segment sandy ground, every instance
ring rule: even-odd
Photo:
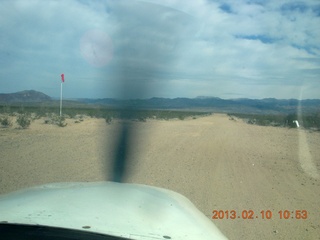
[[[161,121],[153,120],[135,123],[137,134],[133,143],[126,181],[132,183],[141,183],[170,189],[178,192],[189,198],[208,218],[212,219],[214,210],[225,211],[224,218],[212,220],[229,239],[320,239],[320,146],[320,133],[302,130],[248,125],[240,120],[230,120],[228,116],[217,114],[210,116],[196,119]],[[109,164],[119,123],[115,122],[108,126],[103,119],[87,119],[80,123],[74,123],[74,120],[68,120],[68,126],[63,128],[43,123],[43,118],[32,123],[29,129],[23,130],[12,128],[8,129],[0,128],[0,193],[5,193],[30,186],[52,182],[73,181],[98,181],[110,179],[110,169]],[[295,210],[307,210],[307,219],[295,219]],[[279,211],[289,210],[291,214],[290,219],[280,219]],[[272,212],[272,219],[262,219],[262,210]],[[233,209],[237,214],[236,219],[226,219],[226,210],[230,215]],[[242,219],[242,213],[254,213],[253,219]]]

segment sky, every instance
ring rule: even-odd
[[[162,97],[169,98],[184,97],[193,98],[199,96],[218,97],[226,99],[237,98],[320,99],[320,0],[295,1],[291,0],[149,0],[142,1],[128,0],[0,0],[0,93],[10,93],[25,90],[34,90],[42,92],[52,97],[60,97],[61,77],[64,73],[63,94],[64,98],[141,98]]]

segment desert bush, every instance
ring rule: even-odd
[[[41,116],[39,114],[34,112],[35,113],[32,113],[29,115],[31,119],[31,121],[34,121],[41,118]]]
[[[57,121],[56,120],[56,124],[60,127],[64,127],[67,126],[67,122],[66,124],[65,119],[64,117],[59,117]]]
[[[146,117],[140,116],[138,119],[138,121],[142,122],[146,122]]]
[[[248,119],[247,122],[249,124],[255,124],[256,123],[256,119]]]
[[[185,116],[181,115],[179,115],[178,118],[180,120],[184,120],[185,118]]]
[[[51,124],[56,125],[60,127],[64,127],[68,125],[67,124],[65,121],[65,115],[61,116],[61,117],[57,115],[52,113],[47,115],[48,119],[45,119],[44,123],[47,124]]]
[[[76,121],[80,122],[84,121],[84,116],[82,115],[77,114],[72,118],[76,119]]]
[[[294,114],[283,115],[285,114],[272,115],[264,114],[266,115],[248,114],[231,114],[233,115],[240,118],[244,119],[248,124],[252,124],[264,126],[285,127],[291,128],[295,128],[297,127],[294,121],[298,119],[300,126],[306,129],[320,129],[320,113],[306,114],[302,114],[292,113]]]
[[[8,117],[10,116],[5,116],[1,118],[0,117],[0,122],[2,126],[7,128],[12,126],[12,122],[11,118]]]
[[[57,120],[57,116],[55,114],[51,113],[46,113],[46,119],[44,121],[45,124],[55,124],[56,120]]]
[[[17,118],[16,123],[17,121],[17,123],[21,128],[25,129],[29,127],[31,123],[31,121],[30,117],[26,114],[20,114]]]
[[[59,116],[57,115],[53,115],[52,118],[52,123],[60,127],[64,127],[68,124],[65,122],[66,117],[65,117],[66,115]]]
[[[111,124],[112,120],[112,117],[109,116],[105,118],[107,124]]]

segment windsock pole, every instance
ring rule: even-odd
[[[60,118],[62,115],[62,93],[64,78],[64,74],[61,74],[61,81],[60,96]]]

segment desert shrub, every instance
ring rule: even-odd
[[[77,119],[75,120],[80,122],[84,121],[84,117],[85,116],[81,115],[78,114],[73,117],[73,118]]]
[[[140,116],[138,119],[138,121],[142,122],[146,122],[146,117]]]
[[[232,114],[235,116],[244,119],[248,124],[252,124],[266,126],[282,127],[295,128],[297,127],[294,121],[298,119],[300,126],[306,129],[320,129],[320,113],[306,114],[307,113],[303,114],[292,113],[287,115],[281,114],[274,115],[270,114],[261,115],[253,114]]]
[[[68,124],[65,122],[65,118],[61,117],[59,117],[58,121],[55,123],[60,127],[64,127]]]
[[[68,125],[67,124],[65,121],[65,116],[61,116],[61,117],[55,114],[48,114],[48,119],[45,119],[44,123],[47,124],[51,124],[56,125],[60,127],[64,127]]]
[[[21,128],[25,129],[29,127],[31,123],[31,121],[30,117],[26,114],[20,114],[17,118],[16,123],[17,121],[17,123]]]
[[[107,124],[111,124],[112,120],[112,117],[109,116],[105,118]]]
[[[1,118],[0,117],[0,122],[2,126],[8,128],[6,127],[10,127],[12,126],[12,122],[11,118],[8,117],[10,116],[5,116]]]
[[[181,115],[179,115],[178,118],[180,120],[184,120],[185,118],[185,116]]]
[[[316,115],[318,114],[312,114],[314,115],[302,116],[302,123],[303,127],[313,129],[320,129],[320,117]]]
[[[52,113],[46,113],[46,119],[44,121],[45,124],[55,124],[55,123],[57,119],[57,115],[56,115]]]
[[[41,116],[37,113],[33,112],[35,113],[32,113],[29,115],[31,119],[31,121],[33,121],[41,118]]]
[[[255,119],[248,119],[247,122],[249,124],[255,124]]]

